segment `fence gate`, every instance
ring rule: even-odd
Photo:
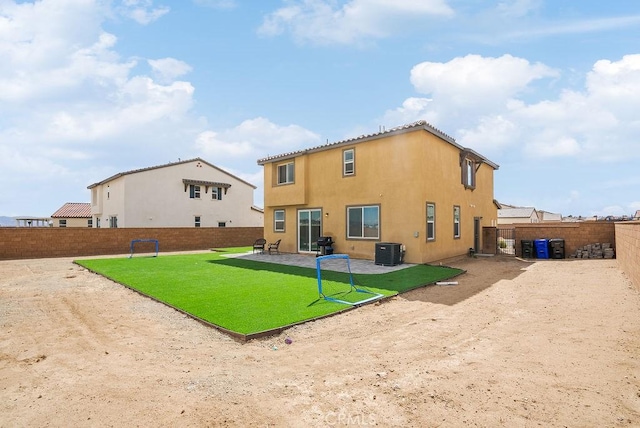
[[[496,230],[497,242],[496,241],[497,254],[502,255],[509,255],[516,256],[515,242],[516,244],[515,233],[515,228],[500,228]]]

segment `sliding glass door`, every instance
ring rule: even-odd
[[[298,210],[298,252],[313,252],[317,251],[317,242],[321,234],[321,209],[315,209],[311,210]]]

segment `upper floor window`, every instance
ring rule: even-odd
[[[201,189],[199,185],[191,185],[189,186],[190,198],[195,199],[200,199]]]
[[[343,151],[343,175],[347,176],[348,175],[355,175],[355,149],[348,149]]]
[[[357,207],[347,207],[347,214],[348,221],[347,230],[347,238],[354,238],[379,239],[380,235],[380,217],[379,206],[359,206]]]
[[[222,188],[220,187],[212,187],[212,200],[222,200]]]
[[[274,213],[274,231],[277,232],[284,232],[285,230],[285,211],[283,210],[275,210]]]
[[[277,184],[289,184],[294,182],[294,162],[289,162],[289,163],[278,165],[277,170],[278,174],[277,179]]]
[[[454,238],[460,238],[460,206],[454,206],[453,209],[453,218],[454,228],[453,232]]]
[[[426,223],[427,231],[427,241],[431,241],[435,240],[435,223],[436,219],[435,214],[435,203],[428,202],[426,207],[427,207]]]
[[[465,158],[462,164],[462,184],[467,188],[475,188],[476,184],[476,169],[475,162],[471,159]]]

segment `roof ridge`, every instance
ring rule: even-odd
[[[414,128],[425,128],[432,133],[448,142],[457,145],[455,139],[429,123],[425,120],[420,120],[387,129],[382,127],[378,132],[367,134],[362,134],[358,136],[344,139],[304,149],[283,153],[278,155],[268,156],[257,161],[258,164],[271,160],[290,156],[307,152],[311,152],[350,142],[372,138],[389,134],[396,132],[408,130]]]

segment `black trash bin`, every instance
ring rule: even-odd
[[[556,259],[565,259],[564,239],[549,239],[549,258]]]
[[[535,254],[534,245],[534,241],[532,240],[522,240],[521,243],[521,249],[522,249],[521,253],[523,258],[533,258]]]

